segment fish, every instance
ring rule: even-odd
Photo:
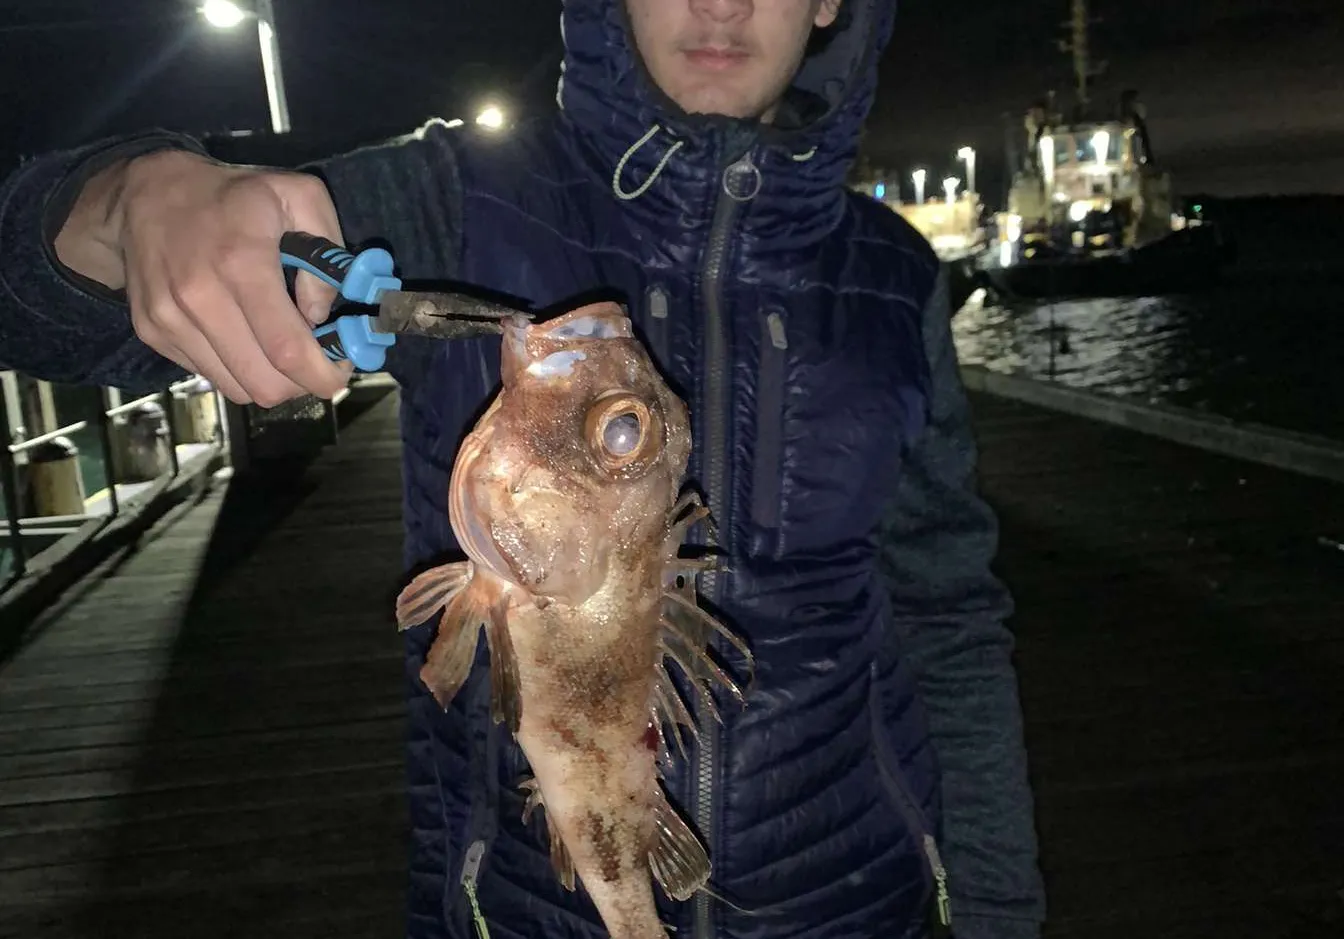
[[[482,633],[488,645],[492,719],[509,727],[533,773],[520,783],[523,824],[542,817],[552,866],[567,891],[582,883],[612,939],[666,939],[651,884],[683,902],[707,886],[712,869],[705,845],[670,803],[661,782],[674,745],[684,760],[687,739],[698,740],[703,719],[721,720],[711,691],[717,682],[743,705],[754,662],[747,643],[699,604],[696,577],[721,565],[718,555],[683,551],[690,528],[701,521],[715,531],[704,498],[685,482],[693,442],[688,409],[658,373],[622,305],[601,301],[535,324],[521,316],[503,322],[499,391],[459,447],[449,480],[448,511],[451,527],[466,559],[438,565],[414,577],[397,598],[397,626],[405,631],[443,610],[419,677],[445,709],[468,677]],[[744,661],[749,680],[740,684],[711,651],[711,635],[721,635]],[[675,683],[669,665],[682,672],[686,692]]]

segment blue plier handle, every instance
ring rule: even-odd
[[[301,232],[286,232],[280,240],[280,255],[282,266],[307,271],[338,290],[341,297],[356,304],[377,306],[385,292],[401,290],[402,281],[393,274],[393,257],[383,248],[368,248],[355,254],[323,237]],[[384,368],[387,349],[395,343],[396,335],[374,329],[375,314],[344,314],[314,329],[313,334],[331,361],[350,360],[359,371],[374,372]]]

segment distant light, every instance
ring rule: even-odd
[[[881,200],[885,198],[886,191],[886,187],[884,183],[878,182],[874,189],[874,195],[876,199]]]
[[[503,127],[505,122],[505,118],[502,110],[496,106],[487,106],[479,112],[476,118],[476,124],[492,129],[498,129]]]
[[[1092,210],[1093,206],[1089,201],[1081,200],[1073,202],[1070,206],[1068,215],[1071,221],[1078,223],[1083,222]]]
[[[957,156],[959,160],[967,161],[973,158],[975,154],[975,152],[973,148],[969,146],[963,146],[957,152]]]
[[[950,205],[955,202],[955,195],[957,188],[962,181],[956,177],[948,177],[943,180],[944,191],[945,189],[947,203]]]
[[[1202,204],[1195,204],[1192,208],[1195,213],[1198,213],[1202,212],[1203,208]]]
[[[465,122],[459,118],[455,118],[446,122],[446,127],[451,129],[463,126]]]
[[[222,29],[234,28],[247,18],[247,14],[235,3],[230,0],[205,0],[199,11],[205,20],[212,26]]]
[[[1091,142],[1095,152],[1096,162],[1100,165],[1107,163],[1109,153],[1110,135],[1106,130],[1099,130],[1094,135]]]

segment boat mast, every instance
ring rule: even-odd
[[[1079,108],[1085,111],[1090,106],[1088,85],[1091,74],[1089,59],[1088,15],[1087,0],[1072,0],[1071,39],[1070,45],[1076,81],[1077,101]]]

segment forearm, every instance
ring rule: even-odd
[[[108,215],[118,168],[135,156],[169,147],[199,149],[199,144],[178,135],[154,134],[97,143],[86,147],[48,154],[19,166],[0,186],[0,365],[56,382],[112,385],[134,391],[158,389],[185,374],[180,368],[143,345],[134,334],[121,286],[120,259],[113,243],[117,219]],[[61,247],[67,258],[93,276],[82,275],[58,257],[57,239],[77,205],[81,220],[90,223],[87,240],[67,237]]]
[[[135,390],[154,389],[184,375],[183,370],[144,344],[135,333],[124,290],[125,274],[121,238],[123,209],[136,183],[124,170],[132,159],[171,147],[206,152],[196,141],[174,135],[157,134],[44,156],[21,167],[0,187],[0,365],[57,382],[110,385]],[[455,271],[461,202],[448,130],[440,123],[402,139],[338,156],[301,168],[324,178],[336,204],[346,244],[357,245],[375,236],[390,240],[403,276],[446,277]],[[419,344],[408,342],[389,358],[394,371]],[[149,160],[137,160],[135,178],[141,177]]]
[[[1016,677],[1012,662],[1013,638],[1005,623],[1013,610],[1009,593],[990,571],[997,548],[997,520],[976,491],[976,451],[952,339],[944,285],[926,310],[925,339],[931,370],[930,427],[907,455],[884,539],[884,559],[901,646],[916,673],[943,779],[944,859],[948,867],[954,927],[958,939],[1025,939],[1038,935],[1044,903]]]

